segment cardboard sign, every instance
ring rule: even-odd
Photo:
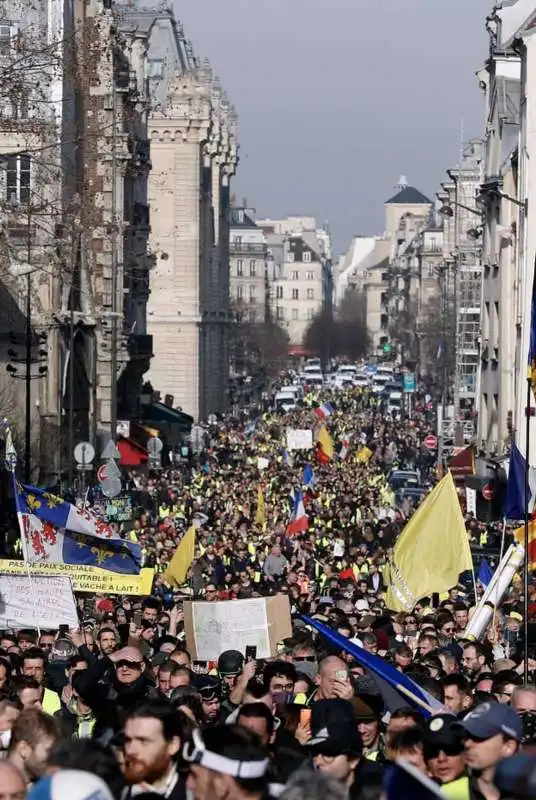
[[[277,655],[277,643],[292,635],[289,598],[283,594],[275,597],[213,602],[184,602],[184,620],[187,646],[193,660],[208,661],[216,661],[222,652],[233,648],[245,654],[246,646],[256,646],[258,658],[269,658]]]
[[[11,575],[0,574],[0,628],[33,628],[56,629],[63,623],[73,629],[79,625],[75,599],[71,587],[70,579],[66,577],[48,576]]]
[[[298,450],[308,450],[313,448],[313,434],[312,430],[306,429],[292,429],[288,428],[286,432],[287,451]]]
[[[142,569],[138,575],[124,575],[115,573],[95,567],[89,566],[54,564],[27,564],[23,561],[0,559],[0,573],[12,575],[43,575],[58,575],[68,577],[71,581],[73,591],[110,594],[147,596],[151,594],[152,585],[154,576],[154,570],[149,568]]]

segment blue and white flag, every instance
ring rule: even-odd
[[[141,567],[141,545],[126,541],[113,531],[109,524],[99,519],[86,509],[80,509],[65,500],[37,487],[22,485],[13,480],[14,494],[25,561],[30,563],[96,566],[113,572],[125,574],[139,574]]]
[[[432,712],[444,711],[442,704],[428,692],[406,675],[400,672],[382,658],[367,651],[363,648],[353,643],[332,629],[318,621],[302,615],[304,622],[315,629],[330,642],[338,647],[342,651],[351,655],[356,661],[374,674],[383,679],[406,697],[409,705],[416,706],[426,718],[432,716]]]

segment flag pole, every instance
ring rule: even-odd
[[[528,664],[528,655],[529,649],[528,645],[529,625],[528,621],[529,601],[528,595],[529,585],[529,493],[529,477],[530,439],[531,401],[532,382],[531,377],[527,377],[526,401],[525,416],[526,432],[525,455],[524,496],[524,546],[525,552],[523,577],[524,579],[524,683],[528,684],[529,673]]]

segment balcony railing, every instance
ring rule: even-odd
[[[267,249],[265,245],[261,243],[249,243],[237,242],[231,239],[229,246],[229,251],[231,254],[266,255]]]

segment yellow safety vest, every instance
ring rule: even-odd
[[[52,716],[61,709],[61,703],[59,695],[55,692],[45,687],[42,704],[43,710],[48,715]]]

